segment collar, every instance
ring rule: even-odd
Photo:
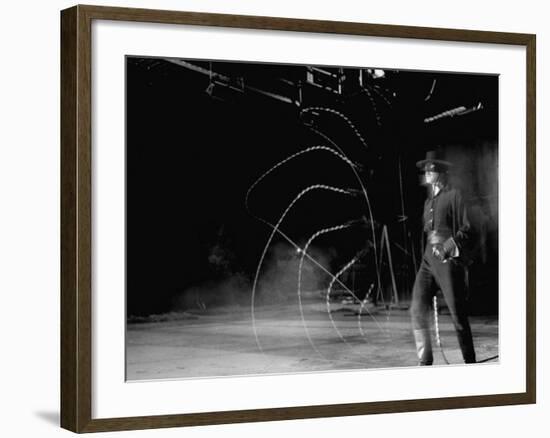
[[[437,197],[440,193],[445,192],[449,189],[447,184],[442,186],[437,184],[433,186],[433,190],[432,197],[433,198]]]

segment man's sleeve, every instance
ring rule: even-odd
[[[461,193],[457,191],[453,207],[453,231],[454,235],[453,239],[459,250],[461,250],[469,245],[472,239],[473,232],[468,213],[468,207]]]
[[[452,203],[451,208],[453,232],[453,236],[446,240],[443,244],[444,255],[449,258],[456,258],[460,256],[462,251],[467,247],[472,238],[472,229],[468,215],[468,209],[460,192],[457,191]]]

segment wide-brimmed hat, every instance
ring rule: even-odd
[[[443,157],[439,151],[427,151],[425,159],[417,162],[416,165],[419,169],[426,171],[446,171],[454,165],[450,162],[442,159]]]

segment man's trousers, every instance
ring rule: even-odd
[[[439,289],[441,290],[451,315],[457,335],[460,347],[465,363],[475,363],[475,353],[470,326],[467,315],[465,271],[465,267],[453,260],[449,260],[445,263],[437,259],[432,253],[432,245],[427,243],[426,248],[413,288],[411,311],[413,329],[417,350],[420,365],[432,365],[433,357],[431,342],[430,326],[433,298]]]

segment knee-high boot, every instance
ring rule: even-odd
[[[433,365],[433,354],[431,340],[431,334],[429,329],[413,329],[417,353],[419,361],[419,365]]]
[[[473,343],[472,335],[470,327],[468,323],[466,323],[464,328],[460,330],[457,330],[457,336],[465,364],[476,363],[476,358],[475,351]]]

